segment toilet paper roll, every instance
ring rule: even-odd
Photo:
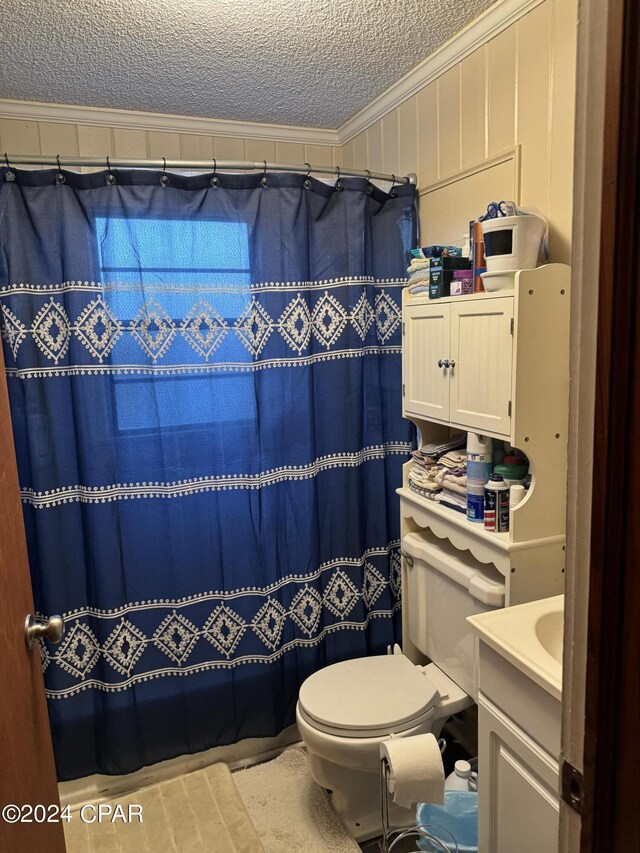
[[[403,738],[393,738],[380,743],[380,756],[386,758],[389,765],[388,789],[397,805],[408,808],[413,804],[422,802],[442,804],[444,800],[444,769],[438,742],[433,734],[429,733]]]

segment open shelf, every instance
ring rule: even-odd
[[[466,516],[420,496],[406,486],[397,490],[400,500],[401,522],[402,535],[419,530],[428,530],[437,538],[449,541],[457,550],[469,552],[481,563],[494,565],[505,578],[505,607],[562,593],[564,588],[564,569],[565,555],[564,536],[558,535],[516,542],[510,541],[508,533],[493,533],[485,530],[482,525],[467,520]],[[410,651],[411,647],[403,628],[405,645]],[[409,656],[418,653],[415,649]]]
[[[472,536],[493,546],[502,551],[507,551],[509,547],[509,532],[498,533],[485,530],[483,523],[470,521],[465,514],[441,505],[437,502],[424,497],[407,487],[397,489],[397,494],[414,506],[417,510],[421,510],[444,526],[463,531],[465,536]],[[438,538],[445,538],[443,535]]]

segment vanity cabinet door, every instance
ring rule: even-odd
[[[466,300],[451,304],[451,357],[455,366],[449,370],[450,380],[450,422],[477,433],[490,432],[509,436],[511,429],[511,415],[510,411],[513,364],[512,326],[514,297]]]
[[[479,796],[479,850],[483,853],[536,853],[557,851],[559,823],[558,763],[494,705],[480,693],[478,704],[479,734],[479,757],[478,774]]]
[[[403,320],[403,415],[444,421],[449,421],[449,370],[444,364],[450,360],[450,304],[434,302],[428,304],[405,306]]]

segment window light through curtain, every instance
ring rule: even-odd
[[[105,298],[114,314],[126,322],[134,321],[147,298],[153,298],[172,319],[178,329],[191,319],[194,293],[214,282],[216,289],[215,301],[220,341],[250,302],[250,292],[242,287],[250,284],[250,262],[247,224],[210,220],[183,220],[152,218],[97,218],[96,224],[100,267],[103,283],[133,281],[156,285],[151,295],[139,290],[106,290]],[[114,388],[118,430],[127,432],[190,427],[213,423],[235,423],[255,420],[255,406],[251,374],[221,371],[212,376],[192,374],[148,377],[122,374],[115,377]],[[210,316],[208,311],[199,322],[203,338],[215,346]],[[251,361],[251,355],[246,348],[238,346],[238,360]],[[152,323],[149,330],[151,334],[160,332],[159,326]],[[193,283],[194,288],[184,287],[185,279]],[[166,285],[166,290],[156,289],[158,284]]]

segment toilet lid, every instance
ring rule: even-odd
[[[311,724],[328,732],[336,731],[346,736],[363,737],[405,730],[416,724],[435,707],[440,698],[437,690],[421,670],[402,655],[385,655],[347,661],[328,666],[307,678],[300,689],[299,708]]]

